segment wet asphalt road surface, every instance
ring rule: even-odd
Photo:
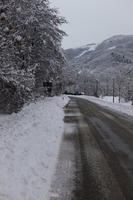
[[[51,187],[50,196],[50,200],[133,200],[133,118],[110,110],[97,105],[89,101],[78,98],[71,98],[69,103],[65,109],[65,128],[63,140],[61,146],[56,170]]]

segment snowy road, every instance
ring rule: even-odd
[[[72,98],[65,110],[66,115],[64,120],[65,122],[65,128],[64,137],[60,151],[59,159],[50,194],[51,196],[50,200],[114,200],[133,200],[133,118],[125,115],[119,114],[106,108],[97,105],[84,99],[76,98]]]

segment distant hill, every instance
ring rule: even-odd
[[[100,74],[108,72],[111,72],[127,66],[132,68],[133,64],[133,36],[118,35],[110,38],[104,41],[100,44],[99,45],[93,44],[88,45],[81,47],[73,49],[69,49],[65,50],[66,57],[70,65],[72,65],[76,70],[79,69],[79,70],[86,69],[91,73],[96,74]]]
[[[86,54],[87,54],[96,49],[97,45],[98,44],[93,43],[91,44],[86,45],[76,48],[73,49],[73,48],[65,50],[65,54],[67,59],[69,60],[67,61],[74,61],[72,60],[77,59],[81,57]]]
[[[115,80],[115,95],[119,95],[120,92],[125,98],[129,100],[129,99],[133,98],[133,35],[118,35],[110,38],[106,40],[99,44],[91,44],[80,47],[73,49],[69,49],[65,50],[65,54],[68,61],[69,76],[71,77],[69,83],[73,83],[72,90],[73,92],[76,89],[83,91],[87,94],[95,95],[94,91],[99,87],[99,93],[108,95],[112,95],[113,80]]]

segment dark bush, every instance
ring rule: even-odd
[[[2,113],[9,114],[11,113],[20,111],[26,101],[28,101],[31,97],[31,95],[30,91],[23,86],[11,81],[9,81],[2,77],[0,77],[0,112]]]

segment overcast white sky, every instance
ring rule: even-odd
[[[71,48],[81,46],[85,44],[96,42],[100,42],[105,39],[111,36],[118,34],[132,34],[133,36],[133,0],[51,0],[52,4],[52,6],[59,8],[60,14],[65,17],[69,23],[67,25],[63,26],[63,28],[67,33],[69,36],[64,39],[63,42],[63,47],[66,48]]]

